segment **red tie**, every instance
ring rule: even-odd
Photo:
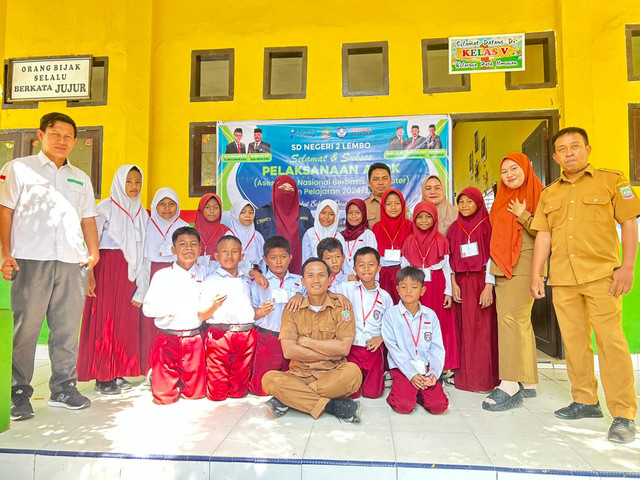
[[[240,146],[239,142],[238,144],[237,142],[238,153],[241,153]]]
[[[413,149],[413,147],[415,143],[415,137],[414,137],[411,143],[408,147],[408,149]]]

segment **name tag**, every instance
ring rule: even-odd
[[[159,256],[164,257],[173,256],[173,254],[171,250],[172,246],[171,244],[166,243],[159,246]]]
[[[197,258],[197,264],[203,267],[209,267],[210,263],[210,258],[208,255],[204,255]]]
[[[275,288],[277,289],[272,289],[272,302],[275,303],[286,303],[289,301],[289,297],[287,289],[279,288]]]
[[[425,280],[426,282],[430,282],[431,280],[431,270],[428,268],[422,268],[422,270],[425,276]]]
[[[384,259],[389,262],[399,262],[401,257],[401,251],[397,249],[385,249],[384,255]]]
[[[423,360],[421,359],[413,359],[415,360],[410,360],[411,363],[418,372],[419,374],[424,375],[426,374],[426,366]]]
[[[473,243],[462,244],[460,248],[461,248],[461,257],[464,258],[475,256],[479,254],[479,251],[477,242],[471,242]]]

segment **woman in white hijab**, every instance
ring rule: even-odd
[[[335,238],[339,240],[343,246],[343,251],[345,250],[344,239],[337,232],[339,221],[339,216],[338,203],[333,200],[327,199],[319,203],[315,214],[314,227],[310,228],[304,235],[302,243],[302,262],[304,263],[308,258],[317,256],[317,246],[322,239],[329,238]]]
[[[83,315],[77,368],[79,381],[96,380],[95,390],[105,394],[119,393],[122,387],[130,387],[130,383],[122,377],[141,375],[140,354],[139,308],[144,298],[144,287],[140,288],[145,282],[140,278],[144,262],[144,250],[148,214],[141,204],[142,170],[134,165],[123,165],[117,170],[113,180],[109,197],[98,204],[99,215],[96,220],[99,238],[100,261],[90,273],[89,287]]]

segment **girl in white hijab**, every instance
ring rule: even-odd
[[[255,207],[248,201],[243,199],[234,203],[230,212],[230,224],[231,233],[242,242],[242,251],[244,258],[241,263],[243,270],[247,272],[252,269],[254,269],[256,265],[260,265],[263,255],[264,238],[260,233],[255,230],[254,222],[255,216]]]
[[[144,281],[140,278],[144,262],[144,250],[148,214],[141,204],[142,170],[134,165],[123,165],[117,170],[113,180],[109,197],[98,204],[99,215],[96,220],[99,238],[100,260],[90,274],[89,287],[83,315],[77,368],[79,381],[96,380],[95,390],[105,394],[119,393],[122,387],[130,387],[130,383],[122,377],[141,375],[140,354],[139,308],[144,298]]]
[[[319,203],[315,214],[314,227],[310,228],[304,235],[302,243],[302,262],[304,263],[308,258],[317,256],[317,246],[319,242],[325,238],[337,238],[343,245],[343,252],[345,248],[344,241],[341,235],[337,235],[337,231],[339,222],[339,215],[338,204],[335,200],[326,199]]]

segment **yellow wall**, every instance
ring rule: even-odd
[[[208,1],[94,0],[75,3],[64,0],[53,0],[33,6],[31,2],[10,1],[6,9],[7,24],[4,33],[4,58],[84,54],[109,57],[108,106],[67,108],[65,102],[42,102],[37,110],[6,110],[0,112],[1,128],[35,128],[42,113],[57,110],[70,114],[82,126],[104,125],[102,196],[108,193],[113,171],[122,163],[138,163],[147,173],[146,197],[149,201],[156,188],[169,185],[178,190],[184,210],[195,209],[198,198],[188,199],[189,123],[222,120],[308,118],[520,111],[559,109],[562,126],[576,124],[587,128],[594,146],[593,163],[628,171],[628,136],[627,103],[640,101],[640,82],[627,82],[624,24],[640,22],[640,3],[635,0],[612,0],[603,4],[590,0],[541,0],[537,2],[493,2],[489,13],[486,2],[443,2],[431,7],[434,15],[410,15],[421,6],[415,2],[370,0],[350,2],[330,0],[321,3],[279,0],[275,9],[255,0],[245,0],[240,7],[225,10]],[[426,95],[422,93],[421,38],[545,31],[556,32],[558,88],[506,91],[503,73],[472,75],[470,92]],[[383,41],[389,44],[390,95],[373,97],[342,97],[341,43]],[[264,47],[308,46],[307,99],[262,101],[262,71]],[[191,50],[235,48],[235,100],[230,102],[189,102]],[[0,26],[3,8],[0,2]]]

